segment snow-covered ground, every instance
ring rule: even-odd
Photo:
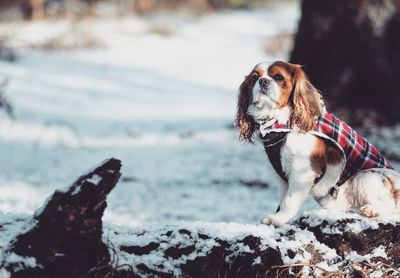
[[[14,105],[17,119],[13,121],[4,117],[0,117],[0,212],[33,212],[54,189],[71,184],[79,175],[108,157],[116,157],[123,161],[123,176],[119,185],[109,197],[105,221],[127,225],[137,225],[183,221],[196,221],[258,223],[262,216],[276,209],[277,192],[275,187],[262,188],[244,186],[245,182],[260,181],[271,184],[265,165],[266,157],[260,145],[251,146],[238,142],[238,133],[232,129],[238,86],[253,65],[261,60],[286,59],[286,53],[282,51],[279,57],[266,55],[265,44],[276,35],[291,33],[295,30],[299,14],[296,5],[291,3],[256,11],[230,11],[202,16],[160,15],[144,18],[103,19],[72,24],[67,22],[7,23],[0,24],[0,32],[7,35],[11,45],[20,49],[20,59],[15,63],[0,62],[0,76],[11,80],[6,94]],[[81,36],[91,36],[101,47],[88,50],[27,50],[25,46],[34,46],[64,37],[76,40]],[[160,27],[173,31],[167,36],[150,31]]]
[[[171,224],[184,221],[230,222],[256,224],[263,215],[276,210],[278,193],[266,169],[266,157],[261,144],[249,145],[238,142],[238,134],[232,127],[235,112],[237,89],[245,74],[257,63],[264,60],[287,59],[287,48],[267,54],[266,47],[276,44],[287,34],[292,34],[296,29],[299,12],[296,2],[286,2],[256,11],[230,11],[202,16],[183,16],[159,15],[148,18],[131,17],[127,18],[95,20],[72,24],[67,22],[0,23],[0,33],[9,39],[9,44],[19,49],[20,59],[15,63],[0,62],[0,78],[10,78],[10,83],[6,94],[15,107],[16,120],[9,120],[3,113],[0,118],[0,212],[31,213],[57,188],[65,187],[88,169],[109,157],[121,159],[123,163],[123,175],[119,184],[109,197],[105,218],[107,222],[134,226],[158,224]],[[94,49],[32,50],[36,46],[59,40],[68,45],[90,38],[100,46]],[[266,182],[268,187],[251,187],[244,184]],[[309,201],[304,209],[316,208],[314,201]]]

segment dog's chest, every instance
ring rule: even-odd
[[[310,158],[316,144],[316,137],[310,134],[305,134],[294,132],[290,132],[287,136],[286,141],[281,150],[281,161],[283,170],[288,177],[294,170],[299,171],[303,171],[307,170],[311,167]]]
[[[316,140],[315,136],[308,134],[303,134],[296,132],[274,132],[265,137],[263,141],[266,152],[271,163],[276,172],[286,181],[290,175],[294,170],[301,171],[302,169],[307,170],[311,167],[310,160],[311,153],[315,147]]]

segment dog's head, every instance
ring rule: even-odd
[[[237,112],[235,123],[240,130],[240,138],[251,143],[253,140],[253,134],[258,124],[268,121],[279,120],[287,118],[290,126],[293,127],[297,126],[301,132],[305,132],[310,131],[313,127],[316,116],[320,116],[323,111],[321,96],[308,79],[300,65],[278,61],[271,64],[263,63],[256,65],[240,86],[238,99]]]

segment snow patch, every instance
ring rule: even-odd
[[[219,246],[219,243],[214,240],[214,237],[231,243],[230,250],[231,254],[225,258],[227,262],[232,258],[244,253],[254,252],[249,247],[239,241],[250,235],[261,239],[261,244],[265,249],[272,248],[280,251],[285,264],[309,261],[311,257],[307,250],[304,246],[312,246],[324,256],[325,261],[329,263],[335,261],[338,257],[335,251],[322,244],[319,243],[311,232],[297,228],[291,225],[279,228],[263,225],[254,225],[231,223],[190,222],[162,227],[153,226],[134,229],[107,224],[104,225],[103,238],[103,242],[110,242],[117,252],[119,260],[118,264],[128,264],[134,266],[142,263],[152,268],[165,272],[173,273],[176,275],[183,275],[177,270],[179,266],[197,257],[206,256],[215,247]],[[161,244],[148,254],[137,256],[120,250],[121,246],[130,246],[149,247],[153,242],[158,242]],[[196,246],[195,250],[189,254],[183,255],[176,259],[166,259],[164,255],[166,250],[171,247],[178,248],[184,248],[188,246]],[[297,255],[291,258],[288,254],[289,249]],[[256,258],[254,264],[260,263],[262,258]],[[331,266],[330,269],[337,270],[338,266]]]
[[[34,267],[38,266],[36,262],[35,258],[29,257],[23,257],[18,255],[14,253],[5,253],[9,248],[14,239],[19,235],[27,232],[33,228],[37,223],[36,221],[31,218],[31,216],[15,214],[6,214],[0,213],[0,225],[1,229],[0,246],[0,260],[6,264],[16,264],[18,268],[30,267]],[[3,265],[0,271],[0,274],[7,273]]]
[[[84,180],[95,185],[98,185],[99,183],[102,179],[102,177],[96,174],[95,174],[91,177]]]
[[[17,271],[28,268],[34,268],[38,266],[34,257],[25,257],[18,255],[13,252],[7,254],[4,262],[7,264],[11,264],[16,265],[15,270],[16,271]]]
[[[369,229],[378,229],[380,224],[389,224],[397,222],[400,222],[400,215],[395,214],[372,218],[363,217],[363,216],[357,213],[331,210],[320,209],[318,210],[313,210],[304,212],[303,216],[305,217],[304,222],[313,227],[320,225],[324,227],[323,222],[326,224],[322,231],[325,233],[338,234],[342,232],[334,225],[344,220],[351,220],[346,222],[345,231],[350,232],[356,233],[360,233],[364,230]]]
[[[33,208],[39,207],[43,202],[48,194],[48,189],[33,186],[27,183],[19,181],[14,181],[7,179],[0,182],[0,213],[12,212],[13,213],[32,213]]]

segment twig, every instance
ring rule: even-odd
[[[323,273],[321,277],[327,278],[334,277],[345,277],[345,276],[350,274],[350,272],[340,271],[329,271],[321,267],[314,264],[308,263],[310,262],[306,262],[304,263],[296,263],[272,266],[267,272],[267,274],[272,270],[277,270],[276,275],[274,275],[278,278],[281,273],[288,270],[293,267],[301,267],[301,268],[295,275],[295,277],[301,277],[301,272],[304,267],[310,267],[314,272],[314,268],[322,271]]]
[[[372,272],[376,270],[379,270],[380,267],[384,267],[386,269],[384,270],[389,270],[393,271],[397,273],[397,277],[399,273],[400,275],[400,269],[397,268],[393,266],[382,261],[380,261],[376,263],[372,263],[364,261],[365,262],[356,262],[351,265],[354,270],[356,266],[357,266],[361,268],[361,270],[356,270],[359,271],[365,276],[363,277],[368,277],[368,275]]]

